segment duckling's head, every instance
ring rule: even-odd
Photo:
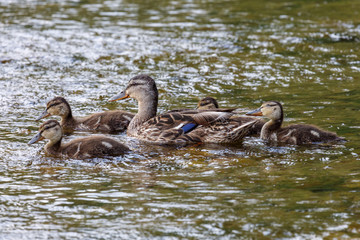
[[[28,143],[28,144],[32,144],[44,139],[48,139],[52,142],[57,142],[60,140],[61,140],[63,133],[62,134],[62,129],[58,121],[54,120],[48,120],[39,127],[39,131],[38,132]]]
[[[253,111],[246,113],[246,115],[259,116],[264,116],[270,119],[275,121],[278,120],[283,120],[283,109],[281,103],[280,103],[276,101],[269,101],[262,104],[261,107]]]
[[[36,119],[38,120],[48,117],[48,116],[53,115],[64,117],[67,117],[72,116],[71,109],[69,103],[62,97],[55,97],[54,99],[50,100],[47,104],[46,110]]]
[[[115,101],[127,98],[133,98],[140,102],[148,101],[150,99],[157,102],[158,98],[158,91],[155,82],[152,78],[147,75],[140,75],[133,77],[129,82],[125,90],[123,91],[119,94],[109,99],[109,101]]]
[[[218,104],[216,100],[217,99],[215,99],[211,97],[206,97],[204,98],[198,102],[197,109],[205,110],[208,109],[214,109],[219,108]]]

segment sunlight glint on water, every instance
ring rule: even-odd
[[[2,113],[0,119],[0,239],[250,239],[323,239],[356,238],[360,233],[359,123],[360,103],[359,79],[360,65],[360,24],[358,20],[360,5],[356,0],[307,2],[301,1],[164,1],[149,2],[139,1],[15,1],[1,1],[0,38],[0,109]],[[311,146],[270,146],[255,138],[247,138],[241,146],[214,145],[210,144],[177,149],[143,144],[122,134],[114,136],[134,150],[128,156],[84,161],[47,157],[43,150],[44,143],[26,145],[41,124],[35,120],[53,96],[63,96],[69,101],[76,117],[106,110],[119,109],[136,112],[137,104],[132,100],[108,104],[107,99],[122,90],[130,78],[141,73],[148,74],[155,79],[160,93],[158,112],[181,108],[195,108],[198,100],[206,96],[216,97],[221,107],[238,107],[244,111],[257,108],[264,100],[278,100],[284,104],[286,123],[309,123],[337,133],[348,140],[346,144]],[[65,137],[65,141],[90,133],[77,133]]]

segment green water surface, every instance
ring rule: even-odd
[[[166,1],[68,0],[37,1],[5,0],[0,3],[0,239],[352,239],[360,237],[360,87],[360,0],[300,1],[268,0],[215,0],[211,1],[183,0]],[[199,98],[214,96],[222,107],[237,107],[243,110],[255,109],[268,99],[283,102],[285,113],[285,123],[308,123],[336,133],[349,141],[343,144],[306,146],[270,146],[255,137],[246,138],[242,145],[202,145],[176,149],[144,144],[123,134],[111,135],[132,148],[132,153],[122,157],[81,161],[47,157],[43,150],[44,143],[27,145],[41,123],[34,121],[44,109],[47,101],[56,96],[63,96],[70,102],[75,116],[82,116],[106,110],[119,109],[136,112],[137,104],[133,100],[111,103],[106,100],[123,89],[130,78],[139,74],[147,74],[155,79],[159,90],[159,113],[173,109],[195,107]],[[65,137],[64,141],[91,134],[81,132]]]

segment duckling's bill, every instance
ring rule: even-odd
[[[49,114],[51,113],[46,112],[48,111],[47,110],[43,111],[41,115],[35,120],[38,121],[51,115]]]
[[[121,93],[112,97],[108,100],[109,102],[125,99],[131,97],[124,92],[121,92]]]
[[[259,108],[257,109],[246,113],[246,115],[255,116],[263,116],[261,109],[262,108]]]
[[[32,144],[44,139],[44,138],[41,134],[41,132],[38,132],[28,143],[28,144]]]

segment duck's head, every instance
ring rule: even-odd
[[[133,98],[137,100],[138,102],[142,102],[146,101],[150,98],[155,99],[157,104],[158,96],[158,91],[155,82],[152,78],[147,75],[140,75],[133,77],[129,82],[125,90],[109,99],[109,101],[114,101],[121,100],[127,98]]]
[[[45,118],[51,115],[54,115],[63,117],[67,117],[71,115],[71,110],[70,106],[66,100],[62,97],[55,97],[54,99],[50,100],[47,104],[46,110],[35,120],[41,120],[39,119]]]
[[[264,116],[272,120],[282,120],[283,118],[283,109],[281,103],[280,103],[276,101],[269,101],[262,104],[261,107],[253,111],[246,113],[246,115],[257,116]]]
[[[59,123],[55,120],[48,120],[39,127],[39,131],[38,132],[28,143],[28,144],[32,144],[44,139],[48,139],[53,142],[57,142],[57,141],[61,140],[62,136],[62,129]]]
[[[206,97],[204,98],[198,102],[197,109],[205,110],[208,109],[214,109],[219,108],[218,104],[216,100],[217,99],[215,99],[211,97]]]

